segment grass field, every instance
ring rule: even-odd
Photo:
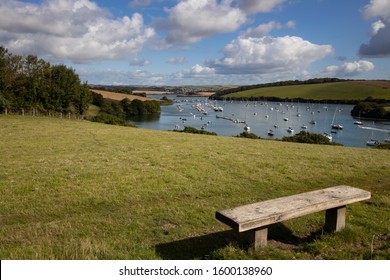
[[[248,98],[254,96],[266,96],[284,98],[299,98],[319,100],[363,100],[369,96],[380,99],[390,99],[390,81],[350,81],[348,82],[327,83],[321,84],[313,84],[303,85],[287,86],[271,87],[259,88],[226,95],[223,98],[234,97],[244,97]]]
[[[106,125],[84,121],[76,121],[38,117],[0,116],[0,259],[390,259],[390,151],[362,148],[335,147],[227,137],[195,135]],[[269,246],[257,252],[241,248],[233,231],[215,219],[214,211],[253,202],[342,184],[362,188],[372,192],[372,199],[348,206],[346,230],[335,234],[323,234],[324,213],[317,213],[285,222],[271,228]]]
[[[122,100],[127,98],[128,99],[131,101],[136,99],[139,100],[143,101],[152,100],[151,98],[143,97],[138,95],[134,95],[119,93],[109,91],[92,89],[91,91],[102,95],[105,99],[109,99],[118,101],[122,101]]]

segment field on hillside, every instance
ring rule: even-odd
[[[319,100],[363,100],[370,96],[376,98],[390,99],[390,81],[349,81],[346,82],[300,85],[272,87],[259,88],[226,95],[223,98],[234,97],[243,97],[248,98],[252,96],[266,96],[284,98],[299,98]]]
[[[266,140],[257,140],[227,137],[195,135],[106,125],[97,123],[40,117],[6,116],[0,115],[0,259],[386,259],[390,259],[390,150],[300,144]],[[215,211],[244,204],[344,184],[371,191],[372,199],[347,206],[346,228],[342,232],[331,234],[323,233],[324,213],[317,213],[285,222],[270,228],[269,247],[255,252],[240,247],[236,234],[228,227],[215,219]]]
[[[142,97],[142,96],[126,94],[113,92],[101,90],[97,90],[93,89],[91,91],[95,92],[96,93],[101,94],[104,98],[113,100],[120,101],[126,98],[130,100],[131,101],[135,99],[142,100],[140,101],[153,100],[150,98]]]

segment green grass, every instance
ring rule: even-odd
[[[88,122],[36,117],[0,116],[0,259],[228,259],[390,259],[389,239],[390,235],[390,151],[383,150],[288,143],[276,141],[197,135],[114,126]],[[346,184],[372,191],[372,200],[348,205],[346,230],[335,234],[322,234],[324,213],[318,213],[288,221],[270,228],[269,247],[256,252],[241,248],[237,236],[228,227],[215,219],[214,211],[253,202],[332,186]]]
[[[365,83],[350,81],[352,82],[344,82],[330,83],[287,86],[271,87],[259,88],[226,95],[223,98],[234,97],[244,97],[246,98],[260,96],[264,96],[284,98],[299,98],[319,100],[363,100],[369,96],[380,99],[390,99],[390,88],[384,88],[370,84],[363,84]]]

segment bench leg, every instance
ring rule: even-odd
[[[241,234],[241,238],[246,242],[246,245],[250,245],[249,246],[254,248],[255,250],[266,246],[267,244],[268,227],[263,227],[245,232],[239,233]]]
[[[340,207],[334,208],[326,210],[325,229],[325,230],[333,232],[334,231],[340,231],[345,228],[346,210],[346,206],[342,206]]]

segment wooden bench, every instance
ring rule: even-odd
[[[277,223],[287,220],[316,212],[326,210],[325,225],[325,230],[330,231],[340,231],[345,227],[346,205],[352,203],[368,199],[371,197],[371,193],[364,190],[348,186],[338,186],[329,188],[269,200],[219,211],[216,212],[216,219],[228,225],[239,232],[242,238],[256,249],[263,247],[267,245],[268,226]]]

